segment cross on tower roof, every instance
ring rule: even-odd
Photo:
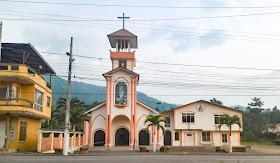
[[[125,17],[125,16],[124,12],[122,17],[118,17],[118,19],[123,19],[123,30],[124,28],[124,21],[125,19],[129,19],[131,17]]]

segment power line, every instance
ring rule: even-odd
[[[199,28],[195,27],[183,26],[165,25],[152,24],[146,23],[140,23],[134,22],[132,23],[134,24],[142,25],[157,26],[162,27],[177,28],[190,29],[201,30],[205,30],[210,31],[208,30],[215,31],[222,31],[226,32],[239,33],[248,34],[261,35],[276,36],[280,36],[280,35],[275,34],[263,33],[246,32],[242,31],[228,30],[217,29],[209,28]],[[127,23],[131,23],[133,22],[127,22]]]
[[[158,29],[152,28],[134,27],[132,27],[137,29],[135,31],[141,32],[145,32],[146,33],[151,31],[146,31],[149,30],[157,30],[152,33],[165,34],[178,35],[183,36],[200,37],[211,38],[228,39],[241,40],[246,41],[263,42],[276,43],[280,43],[280,39],[272,38],[259,37],[251,36],[243,36],[237,35],[221,34],[211,33],[211,35],[208,34],[210,33],[192,32],[180,31],[170,30]],[[52,19],[46,19],[42,18],[38,19],[31,19],[13,18],[2,18],[6,20],[11,20],[15,21],[20,20],[25,20],[38,21],[43,23],[56,24],[75,26],[100,28],[105,29],[103,28],[113,29],[111,23],[110,27],[107,27],[87,25],[59,23],[51,22],[54,21],[58,21],[60,20]],[[110,21],[108,20],[97,20],[97,19],[93,21]],[[137,30],[139,29],[147,29],[147,30]],[[91,22],[83,22],[86,23],[93,23]],[[16,15],[14,14],[10,14],[11,15]],[[112,20],[115,21],[119,21],[117,20]],[[174,33],[174,32],[178,32],[179,33]],[[6,15],[10,15],[8,14],[6,14]],[[29,17],[31,16],[26,16]]]
[[[38,1],[33,1],[21,0],[23,1],[15,0],[1,0],[2,2],[6,2],[25,3],[42,4],[59,5],[63,5],[82,6],[88,6],[107,7],[119,7],[138,8],[153,8],[174,9],[257,9],[276,8],[280,8],[280,6],[170,6],[152,5],[127,5],[117,4],[119,5],[113,4],[106,4],[88,3],[77,3],[61,2]]]
[[[216,29],[203,28],[189,27],[184,26],[164,25],[151,24],[143,23],[139,23],[133,22],[133,24],[144,25],[150,25],[163,27],[180,28],[184,28],[200,30],[208,30],[219,31],[230,32],[237,33],[250,34],[261,35],[276,36],[280,36],[280,35],[264,33],[255,33],[251,32],[237,31],[228,30]],[[35,12],[17,11],[18,10],[0,10],[0,11],[16,13],[21,13],[30,14],[35,15],[33,14],[40,15],[50,16],[61,17],[66,17],[77,18],[88,19],[92,19],[88,17],[81,17],[65,15],[52,14],[48,14]],[[104,24],[107,25],[113,25],[111,24]],[[131,22],[126,22],[129,23]]]
[[[198,17],[194,17],[176,18],[170,18],[152,19],[138,19],[128,20],[132,22],[137,21],[169,21],[186,20],[205,19],[225,18],[242,17],[254,16],[271,15],[280,14],[280,12],[271,12],[267,13],[256,13],[248,14],[230,15],[212,16]],[[89,22],[110,21],[119,21],[121,20],[109,19],[31,19],[13,18],[2,18],[0,19],[7,20],[12,20],[27,21],[31,21],[29,20],[36,21],[53,21],[70,22]]]
[[[133,24],[144,25],[150,25],[164,27],[180,28],[184,28],[200,30],[206,30],[221,31],[237,33],[250,34],[264,35],[273,36],[280,36],[280,35],[271,34],[259,33],[247,32],[237,31],[227,30],[215,29],[199,28],[191,27],[181,26],[177,26],[171,25],[173,26],[167,25],[158,25],[154,24],[140,23],[133,22]],[[50,14],[41,13],[35,12],[31,12],[8,10],[0,10],[1,11],[16,13],[21,13],[30,14],[34,15],[33,14],[49,16],[62,17],[80,18],[85,19],[92,19],[88,17],[87,18],[85,17],[70,16],[66,15]],[[111,24],[104,24],[107,25],[113,25]]]
[[[193,67],[208,68],[225,69],[231,69],[244,70],[248,70],[265,71],[280,71],[280,69],[262,68],[248,67],[244,67],[226,66],[217,66],[203,65],[187,64],[171,63],[161,62],[143,61],[136,60],[136,62],[150,64],[167,65],[176,66]],[[92,59],[101,59],[108,60],[110,59],[98,57],[83,56],[81,55],[75,55],[75,57],[78,57]],[[40,52],[40,53],[44,53],[51,54],[61,55],[62,53],[45,52],[41,51]]]

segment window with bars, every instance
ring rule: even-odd
[[[37,90],[35,90],[35,97],[34,108],[37,110],[42,111],[43,109],[43,93]]]
[[[202,141],[210,141],[210,132],[202,132]]]
[[[165,127],[170,127],[170,117],[165,117],[166,121],[165,123]]]
[[[222,134],[222,141],[223,143],[227,143],[227,134]]]
[[[221,119],[222,115],[214,115],[214,118],[215,124],[220,124],[221,123]]]
[[[18,99],[19,97],[19,91],[20,91],[19,87],[13,86],[0,86],[0,101],[5,101],[5,99],[9,98],[13,98]],[[18,102],[18,100],[17,100],[13,100],[11,101]]]
[[[175,132],[175,140],[178,141],[179,139],[179,132]]]
[[[195,117],[194,113],[182,113],[182,122],[187,123],[194,123],[195,121]]]
[[[47,97],[47,104],[46,102],[47,107],[50,107],[51,99],[50,97]]]
[[[20,130],[19,137],[19,141],[23,142],[26,141],[27,137],[27,121],[20,121]]]

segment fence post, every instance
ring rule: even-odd
[[[41,148],[42,138],[42,130],[40,129],[36,130],[38,131],[38,141],[37,148],[37,152],[41,152]]]

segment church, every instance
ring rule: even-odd
[[[157,146],[225,146],[229,145],[230,134],[228,126],[223,125],[220,129],[218,126],[221,115],[226,113],[230,115],[235,115],[239,116],[242,122],[242,112],[228,107],[215,104],[202,100],[187,104],[162,113],[168,122],[164,124],[166,132],[164,136],[161,130],[156,132],[156,143],[153,136],[155,129],[150,127],[147,133],[144,121],[149,114],[159,114],[159,112],[137,100],[137,87],[140,75],[134,72],[135,62],[135,51],[131,51],[138,48],[137,36],[123,28],[107,36],[113,51],[110,51],[110,56],[112,63],[112,70],[103,74],[106,81],[106,101],[84,113],[90,117],[90,122],[84,121],[85,142],[90,146],[103,146],[110,148],[113,146],[127,146],[132,147],[153,145],[155,142]],[[240,133],[243,129],[237,125],[232,125],[232,146],[240,146]]]

